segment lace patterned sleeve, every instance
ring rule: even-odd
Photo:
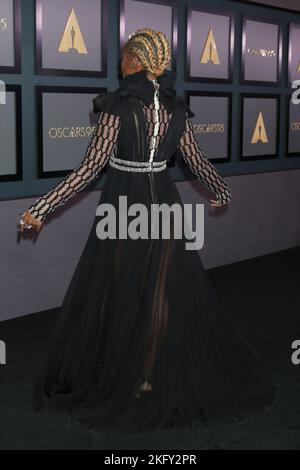
[[[207,158],[198,143],[194,135],[193,126],[188,113],[186,113],[186,128],[181,138],[177,147],[180,151],[184,159],[192,171],[203,184],[215,193],[217,202],[224,204],[228,203],[231,199],[231,193],[227,184],[212,164]]]
[[[47,215],[58,207],[66,203],[69,199],[82,190],[97,177],[113,152],[116,145],[120,126],[120,116],[101,111],[99,115],[97,125],[88,145],[82,162],[69,173],[60,183],[34,202],[27,210],[38,220],[43,221]]]

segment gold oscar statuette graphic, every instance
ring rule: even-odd
[[[201,55],[200,62],[201,64],[205,64],[210,63],[216,65],[220,64],[219,56],[218,55],[217,48],[212,29],[210,26],[207,36],[203,50],[202,54]]]
[[[251,143],[254,144],[259,143],[257,142],[264,143],[268,143],[268,139],[264,122],[261,110],[258,117],[258,118],[256,122],[255,129],[252,138]]]
[[[297,72],[300,72],[300,60],[297,67]]]
[[[81,54],[87,54],[87,50],[80,28],[74,9],[72,8],[65,27],[58,49],[58,52],[62,53],[75,52]]]

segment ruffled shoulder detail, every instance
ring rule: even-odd
[[[176,96],[175,98],[178,105],[184,108],[188,115],[188,117],[194,117],[195,115],[196,114],[192,112],[188,104],[182,97]]]
[[[122,99],[119,88],[114,91],[103,92],[96,96],[93,100],[93,113],[99,113],[100,111],[104,111],[108,113],[120,116],[122,108]]]

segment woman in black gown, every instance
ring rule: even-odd
[[[99,218],[95,218],[86,243],[69,285],[57,320],[34,380],[34,407],[40,410],[50,397],[60,395],[71,410],[94,427],[99,425],[122,431],[140,431],[159,427],[176,426],[235,420],[272,405],[276,394],[276,381],[251,346],[243,339],[226,317],[226,309],[222,308],[205,271],[197,251],[185,249],[185,238],[174,237],[174,217],[171,217],[171,236],[167,238],[99,238],[96,231]],[[184,100],[175,94],[173,74],[165,70],[170,61],[170,46],[164,34],[145,27],[131,36],[123,49],[122,60],[123,78],[117,91],[101,93],[94,100],[94,112],[99,113],[98,125],[91,139],[82,162],[55,187],[32,204],[22,215],[25,228],[40,228],[46,216],[84,188],[100,174],[104,166],[109,162],[105,182],[99,203],[111,203],[119,214],[119,196],[127,196],[127,207],[137,203],[144,204],[149,210],[152,203],[183,206],[179,193],[165,166],[177,149],[200,181],[216,194],[210,205],[215,207],[227,204],[232,197],[227,184],[203,153],[195,138],[190,118],[194,115]]]

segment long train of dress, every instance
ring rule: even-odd
[[[46,395],[61,392],[68,393],[68,405],[94,428],[99,425],[122,431],[140,431],[162,426],[231,421],[246,416],[248,412],[272,405],[276,387],[272,376],[262,364],[257,355],[241,337],[226,317],[226,309],[222,308],[204,269],[198,252],[184,249],[185,239],[146,240],[118,239],[99,240],[96,234],[96,224],[100,220],[96,218],[66,294],[59,317],[35,384],[35,400],[38,408],[44,388]],[[105,186],[99,202],[118,206],[118,197],[126,191],[129,204],[134,202],[138,193],[140,202],[148,206],[148,199],[143,190],[144,178],[140,175],[125,175],[110,167],[108,171],[109,183]],[[161,203],[181,202],[179,195],[167,172],[156,174],[157,199]],[[150,252],[149,265],[144,261]],[[145,391],[139,389],[146,382]]]

